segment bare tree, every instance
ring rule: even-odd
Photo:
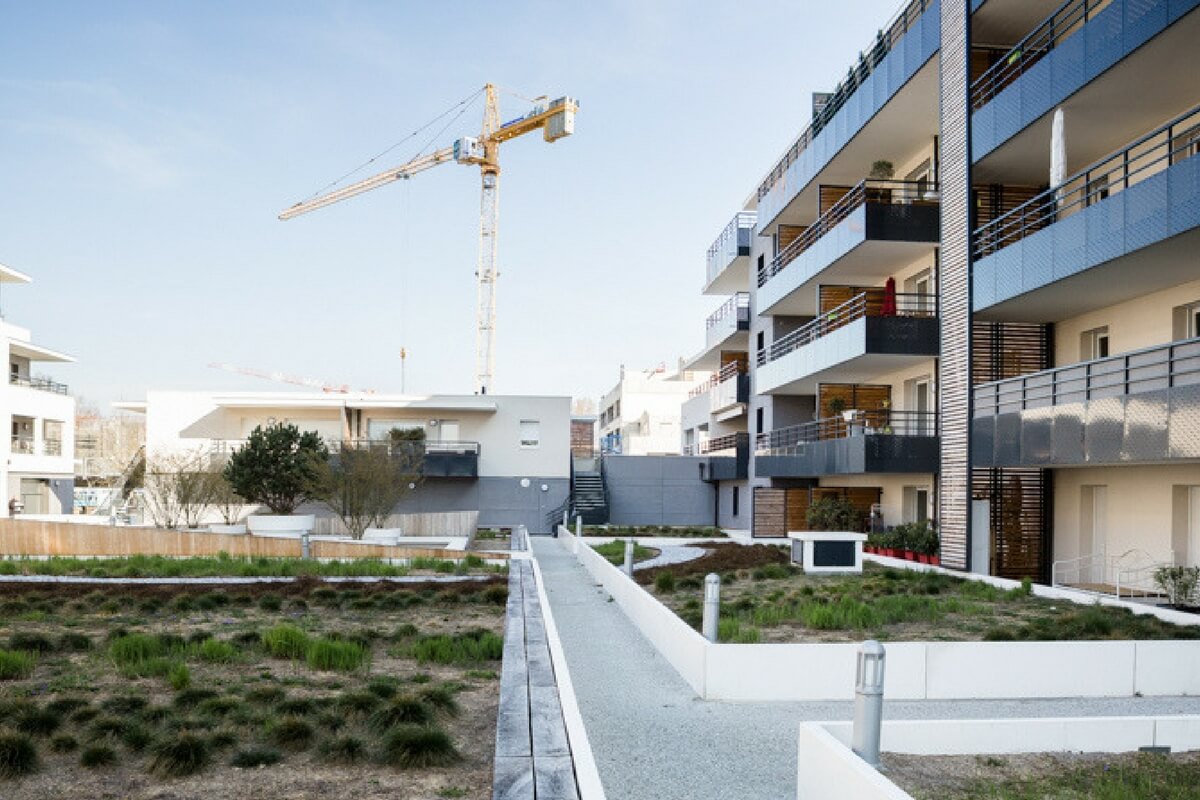
[[[221,470],[209,472],[209,478],[212,482],[212,504],[218,512],[226,525],[236,525],[241,519],[247,502],[235,491]]]
[[[340,518],[353,538],[360,539],[367,528],[383,526],[395,507],[419,481],[423,447],[417,442],[373,442],[354,445],[348,442],[343,444],[340,453],[323,465],[319,499]]]
[[[214,494],[214,482],[211,477],[213,473],[208,469],[207,454],[202,449],[157,458],[147,466],[145,478],[145,495],[147,506],[156,527],[175,528],[180,526],[197,527],[204,515],[213,504]]]

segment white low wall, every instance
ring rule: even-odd
[[[798,745],[797,784],[797,800],[825,800],[831,798],[842,800],[912,800],[911,796],[902,790],[860,758],[819,723],[804,723],[800,728]]]
[[[1200,695],[1200,640],[1162,641],[996,642],[887,642],[885,698],[897,700],[1006,698],[1015,699]],[[574,554],[634,623],[702,699],[740,701],[821,701],[853,699],[857,643],[711,644],[662,603],[592,549],[587,539],[578,540],[564,527],[559,528],[559,543]]]
[[[710,644],[668,608],[630,579],[591,547],[585,538],[577,544],[576,537],[560,525],[558,538],[561,545],[574,553],[595,580],[605,588],[638,629],[701,697],[705,697],[705,653]]]

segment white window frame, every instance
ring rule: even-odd
[[[522,419],[519,423],[519,446],[523,449],[536,449],[540,447],[540,420],[532,419]],[[535,437],[527,438],[527,426],[532,426],[532,431]]]

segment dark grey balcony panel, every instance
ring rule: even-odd
[[[1052,431],[1056,416],[1052,410],[1041,409],[1034,411],[1027,411],[1020,415],[1020,449],[1022,460],[1030,466],[1042,466],[1052,463]]]
[[[708,482],[727,480],[738,480],[747,478],[746,463],[733,456],[711,456],[703,464],[704,468],[702,479]]]
[[[994,453],[996,432],[996,418],[992,416],[979,416],[971,420],[970,433],[970,444],[971,452],[977,454],[980,461],[988,463],[992,463],[995,459]]]
[[[1087,404],[1085,415],[1086,430],[1084,443],[1087,462],[1107,464],[1120,462],[1124,429],[1124,403],[1122,397],[1109,397],[1096,400],[1090,400]]]
[[[907,355],[922,355],[937,356],[939,352],[939,320],[934,317],[888,316],[866,317],[865,353],[870,354]]]
[[[938,242],[940,237],[940,204],[927,202],[907,204],[883,203],[872,202],[869,197],[866,204],[866,232],[865,239],[873,240],[913,242]]]
[[[932,473],[938,470],[939,457],[938,440],[936,436],[865,435],[834,439],[828,439],[797,446],[793,455],[755,455],[755,475],[762,477],[805,477],[881,473]]]
[[[1051,435],[1052,465],[1085,464],[1084,452],[1085,418],[1085,403],[1074,402],[1056,406],[1054,410],[1054,420]]]
[[[995,441],[993,451],[996,462],[1003,464],[1021,464],[1021,415],[1017,413],[1007,413],[995,416],[996,426]]]
[[[425,478],[467,478],[472,479],[478,477],[479,453],[472,453],[426,452],[422,464],[422,473]]]

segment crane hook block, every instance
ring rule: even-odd
[[[453,157],[459,163],[467,164],[478,163],[483,160],[485,155],[483,143],[477,137],[462,137],[455,141],[453,147]]]

